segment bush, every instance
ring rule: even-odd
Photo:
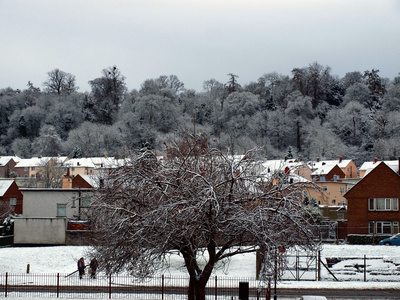
[[[347,244],[362,245],[374,245],[378,244],[380,240],[390,237],[392,235],[381,235],[377,236],[369,235],[362,235],[350,234],[348,235],[347,236]]]

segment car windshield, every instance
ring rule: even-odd
[[[400,238],[400,233],[397,234],[391,237],[391,239],[395,239]]]

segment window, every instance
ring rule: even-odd
[[[320,181],[323,182],[325,182],[325,176],[321,175],[320,177]]]
[[[15,198],[10,198],[10,205],[13,206],[17,205],[17,199]]]
[[[332,205],[336,205],[336,200],[332,200]]]
[[[35,171],[35,167],[31,167],[31,170],[34,171]]]
[[[24,171],[27,172],[28,171],[28,167],[24,167]]]
[[[66,204],[57,204],[57,217],[66,217]]]
[[[375,204],[375,202],[373,198],[369,198],[369,210],[375,210],[374,202]]]
[[[372,234],[395,234],[399,232],[399,222],[397,221],[370,221],[369,224],[369,233]]]
[[[372,211],[398,211],[398,198],[369,198],[369,210]]]
[[[344,187],[340,187],[340,193],[343,194],[344,192]]]

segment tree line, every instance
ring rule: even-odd
[[[400,137],[400,75],[392,79],[379,77],[379,70],[355,71],[346,73],[342,78],[332,74],[330,67],[314,62],[305,67],[293,69],[290,76],[272,72],[242,86],[238,82],[238,74],[228,73],[226,82],[220,82],[214,79],[203,81],[203,91],[187,90],[177,76],[171,75],[145,80],[138,89],[129,90],[125,82],[125,77],[119,68],[113,66],[103,69],[99,77],[89,81],[90,92],[80,92],[73,74],[57,69],[47,72],[47,80],[39,87],[29,81],[25,90],[18,90],[8,87],[0,90],[0,154],[5,155],[16,155],[21,157],[66,155],[70,157],[111,156],[123,157],[133,148],[147,147],[156,150],[163,150],[163,141],[183,130],[200,133],[217,142],[220,148],[228,149],[233,154],[241,154],[254,147],[263,147],[261,155],[269,159],[285,157],[289,151],[296,157],[304,159],[333,159],[342,156],[352,158],[360,162],[376,157],[380,159],[396,159],[399,155]]]

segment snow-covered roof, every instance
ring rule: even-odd
[[[306,166],[305,162],[293,160],[267,160],[261,163],[261,165],[262,169],[261,174],[265,174],[272,173],[279,171],[285,171],[288,167],[291,172],[297,169],[302,166]]]
[[[89,157],[90,160],[97,166],[112,165],[116,159],[115,157],[108,157],[102,156],[104,157]]]
[[[328,160],[316,161],[312,161],[308,162],[308,164],[310,167],[310,168],[314,170],[326,165],[333,165],[333,166],[337,165],[342,169],[346,167],[350,164],[352,160],[350,159],[340,159],[336,160]]]
[[[56,157],[34,157],[27,159],[21,159],[16,166],[17,167],[31,167],[42,166],[49,161],[52,160],[58,163],[62,163],[66,161],[69,158],[65,156],[58,156]]]
[[[93,187],[98,187],[99,185],[99,180],[98,176],[83,174],[78,174],[80,175],[76,175],[82,177],[85,181]]]
[[[71,159],[65,162],[64,165],[66,167],[82,167],[95,168],[95,165],[91,159],[92,158],[74,158],[76,159]]]
[[[11,185],[14,181],[15,180],[9,179],[3,179],[5,180],[0,180],[0,195],[1,197],[4,196],[4,195],[10,187]]]
[[[272,180],[275,173],[278,172],[286,172],[287,168],[289,168],[288,180],[294,183],[305,182],[309,182],[309,180],[293,172],[295,170],[301,166],[305,165],[303,161],[289,160],[267,160],[261,163],[261,167],[262,169],[259,175],[260,177],[268,180]]]
[[[328,174],[337,164],[327,164],[319,167],[314,171],[311,174],[311,176],[319,176]]]
[[[376,160],[374,161],[364,162],[359,169],[361,171],[365,171],[364,177],[366,175],[376,167],[379,163],[383,162],[395,172],[397,173],[399,170],[399,162],[398,160],[382,161]]]
[[[21,159],[20,157],[16,156],[1,156],[0,159],[0,166],[4,166],[5,165],[12,159],[14,160],[14,162],[18,163]]]

